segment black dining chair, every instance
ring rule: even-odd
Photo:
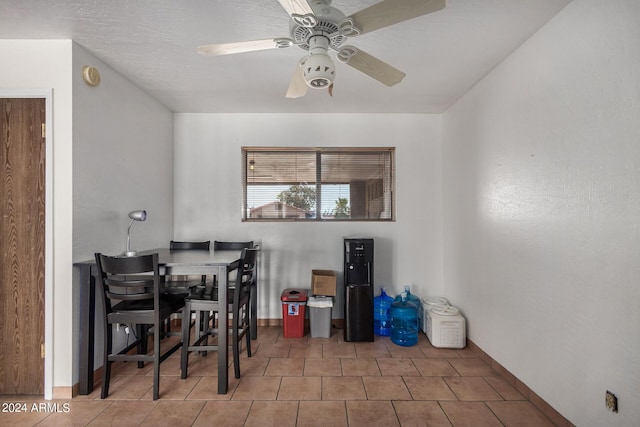
[[[191,292],[194,287],[200,286],[204,286],[206,281],[206,275],[202,275],[200,279],[173,277],[169,277],[165,285],[165,289],[169,292],[182,292],[186,291]],[[173,251],[203,250],[210,251],[210,241],[172,241],[170,243],[170,250]]]
[[[158,254],[127,257],[114,257],[96,253],[95,256],[98,274],[98,287],[103,307],[103,334],[104,338],[102,398],[106,398],[109,392],[111,365],[114,361],[137,361],[140,368],[147,362],[153,362],[153,400],[159,399],[160,363],[182,346],[180,341],[162,353],[160,346],[162,324],[174,313],[180,312],[184,307],[186,294],[166,294],[161,291],[162,278],[159,273]],[[135,341],[117,353],[113,353],[113,324],[135,325]],[[153,335],[153,352],[147,355],[147,342],[150,331]],[[133,348],[137,348],[136,354],[128,354]]]
[[[254,284],[251,289],[250,298],[250,315],[249,313],[252,328],[251,329],[251,339],[257,339],[257,267],[256,267]],[[240,250],[246,248],[255,248],[259,249],[260,246],[254,245],[254,241],[214,241],[214,250]]]
[[[181,355],[181,378],[187,378],[188,358],[190,352],[200,352],[205,353],[209,351],[227,351],[227,349],[221,349],[216,345],[210,345],[208,341],[209,337],[221,334],[231,334],[231,342],[234,364],[234,373],[236,378],[240,378],[240,342],[245,337],[248,357],[252,357],[251,348],[249,313],[249,302],[250,290],[254,280],[257,255],[257,249],[250,249],[244,248],[242,252],[238,264],[233,268],[237,269],[233,286],[227,294],[227,301],[219,301],[217,288],[209,284],[196,295],[190,295],[185,300],[185,308],[183,312],[182,331],[183,345]],[[206,329],[196,330],[193,343],[190,343],[190,333],[189,322],[192,312],[207,312]],[[227,304],[228,314],[231,319],[231,330],[221,331],[217,327],[215,315],[220,309],[220,304]]]
[[[167,276],[164,285],[164,291],[168,293],[186,293],[190,294],[194,293],[197,287],[204,287],[207,280],[206,274],[200,277],[188,276]],[[170,240],[170,251],[210,251],[210,241],[178,241]],[[163,333],[168,336],[177,335],[181,335],[181,332],[171,332],[171,321],[169,318],[165,323]],[[215,282],[215,276],[210,279]],[[198,315],[196,321],[200,320]]]

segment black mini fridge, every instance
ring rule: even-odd
[[[344,242],[344,311],[344,340],[348,342],[374,342],[373,313],[373,258],[374,248],[372,238],[346,238]]]

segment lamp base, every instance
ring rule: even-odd
[[[125,251],[123,254],[124,257],[131,257],[136,256],[138,255],[138,251],[132,250],[134,251]]]

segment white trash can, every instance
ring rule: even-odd
[[[333,297],[325,296],[312,296],[308,298],[307,307],[309,311],[310,327],[311,337],[314,338],[318,337],[329,338],[331,334],[331,324],[333,301]]]

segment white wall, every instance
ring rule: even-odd
[[[93,258],[95,251],[113,255],[122,253],[126,249],[127,228],[129,223],[128,212],[138,209],[147,209],[147,221],[134,223],[131,229],[131,249],[167,247],[173,235],[173,113],[78,44],[73,45],[73,260],[80,261]],[[81,73],[83,65],[95,66],[101,74],[101,84],[95,88],[84,83]],[[102,366],[102,329],[97,327],[103,323],[96,321],[96,341],[95,366]],[[126,336],[121,330],[119,337],[116,332],[116,347],[125,348]],[[74,384],[78,379],[78,350],[74,354]],[[74,337],[78,336],[77,310],[74,314]],[[74,271],[74,285],[79,286],[79,271]],[[74,302],[79,298],[76,291]]]
[[[259,317],[273,319],[282,317],[280,298],[282,290],[289,287],[310,287],[311,269],[334,269],[339,276],[338,283],[341,290],[343,237],[374,237],[375,261],[374,281],[376,295],[384,284],[393,295],[405,285],[411,284],[417,295],[438,294],[442,291],[441,216],[441,121],[439,116],[426,115],[324,114],[175,114],[175,175],[174,210],[176,239],[251,240],[261,243],[264,260],[260,272]],[[397,222],[311,223],[241,222],[242,193],[241,176],[241,146],[396,146],[397,180]],[[342,296],[338,295],[332,317],[342,318]]]
[[[110,254],[121,254],[126,248],[127,228],[130,221],[127,215],[131,210],[146,209],[148,214],[147,221],[133,224],[131,231],[131,249],[167,246],[173,234],[173,113],[165,107],[79,45],[73,44],[73,136],[74,140],[73,163],[74,261],[93,258],[95,251]],[[81,74],[83,65],[95,66],[101,74],[101,84],[95,88],[84,83]]]
[[[444,287],[446,296],[459,305],[467,317],[471,339],[576,425],[640,425],[640,264],[640,25],[640,3],[635,0],[604,2],[597,0],[575,0],[443,115],[444,237]],[[603,397],[607,388],[619,397],[620,413],[614,414],[606,411]]]

